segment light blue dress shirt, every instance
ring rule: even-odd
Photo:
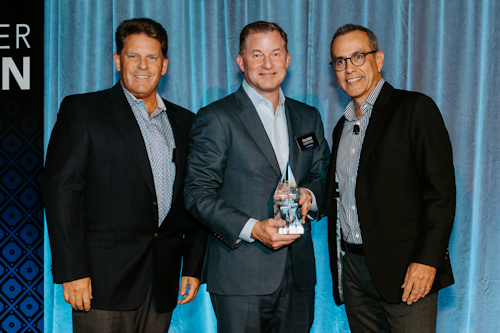
[[[286,98],[281,88],[279,88],[279,98],[278,105],[275,112],[274,112],[272,103],[261,95],[243,79],[242,86],[255,108],[265,129],[269,139],[273,147],[278,163],[282,173],[286,167],[289,157],[289,144],[288,129],[285,110],[285,102]],[[255,224],[259,221],[250,217],[240,233],[239,238],[248,242],[252,242],[255,240],[251,236],[251,232]],[[316,199],[313,192],[307,189],[311,195],[312,201],[310,211],[317,211]]]
[[[176,168],[173,158],[173,154],[175,149],[175,141],[172,129],[166,111],[166,107],[161,97],[156,92],[157,107],[151,115],[148,114],[144,101],[133,96],[126,88],[122,86],[124,93],[136,119],[142,134],[145,144],[153,175],[158,207],[158,226],[160,226],[167,215],[171,207]]]

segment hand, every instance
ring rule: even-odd
[[[62,283],[63,291],[64,298],[66,302],[70,304],[73,310],[85,311],[89,311],[91,307],[92,291],[91,281],[90,277],[84,278],[68,282]]]
[[[404,282],[401,288],[404,288],[404,292],[402,297],[402,301],[410,305],[414,302],[417,302],[421,298],[425,297],[430,291],[432,287],[435,278],[436,272],[436,268],[428,265],[416,263],[411,263],[407,270]]]
[[[311,207],[312,203],[312,199],[310,194],[309,191],[304,188],[299,188],[301,196],[300,200],[299,201],[299,205],[302,205],[301,213],[302,213],[303,224],[305,223],[307,215]]]
[[[196,278],[188,276],[182,276],[181,278],[180,295],[184,298],[180,300],[179,299],[177,303],[182,305],[183,304],[189,303],[190,301],[194,300],[200,287],[200,283],[198,278]],[[186,292],[187,290],[187,286],[189,286],[189,290],[187,294]]]
[[[285,226],[286,222],[282,220],[270,219],[265,220],[257,222],[254,226],[251,233],[251,237],[259,241],[269,248],[273,250],[277,250],[282,247],[290,244],[301,236],[297,234],[293,235],[285,235],[279,234],[276,228]]]

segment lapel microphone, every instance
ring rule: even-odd
[[[360,131],[360,128],[358,124],[355,124],[353,128],[353,133],[356,135],[358,135]]]

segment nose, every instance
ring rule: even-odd
[[[144,58],[140,58],[140,60],[138,64],[138,67],[141,69],[145,70],[147,67],[147,65],[146,58],[142,57]]]
[[[346,72],[350,73],[356,70],[357,67],[352,64],[352,60],[349,58],[347,59],[346,60]]]
[[[262,66],[267,69],[270,69],[273,65],[270,59],[270,57],[265,57]]]

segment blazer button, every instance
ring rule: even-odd
[[[157,233],[155,233],[154,236],[156,238],[158,238],[159,234]]]
[[[153,202],[154,207],[155,206],[158,206],[157,202]]]

